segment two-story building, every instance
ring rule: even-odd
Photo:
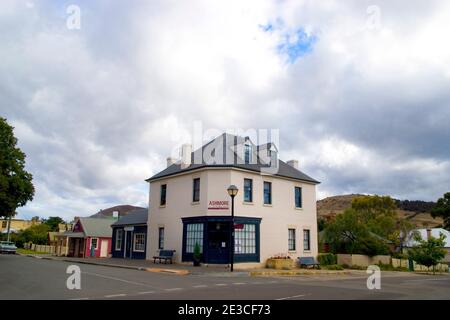
[[[149,200],[151,211],[148,227],[147,260],[162,249],[176,250],[175,261],[182,262],[192,261],[196,242],[200,246],[203,263],[226,264],[230,262],[230,243],[232,228],[234,232],[234,262],[265,263],[266,259],[276,255],[288,255],[294,258],[302,256],[316,256],[318,251],[316,208],[316,186],[319,182],[298,170],[298,161],[290,161],[286,163],[278,159],[278,149],[271,143],[256,145],[250,139],[227,134],[223,134],[192,153],[192,145],[182,145],[181,160],[167,159],[167,168],[147,180],[150,184]],[[236,185],[239,190],[234,200],[234,229],[231,223],[231,199],[226,189],[231,185]]]

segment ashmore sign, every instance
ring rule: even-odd
[[[229,209],[229,201],[225,200],[210,200],[208,204],[208,210],[225,210]]]

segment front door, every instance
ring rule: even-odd
[[[101,248],[100,257],[107,257],[108,253],[108,240],[101,240]]]
[[[230,248],[230,226],[229,222],[208,222],[208,241],[207,262],[210,263],[224,264],[229,263]]]
[[[132,256],[132,232],[130,231],[125,231],[125,238],[126,240],[124,250],[124,257],[127,258],[131,258]]]

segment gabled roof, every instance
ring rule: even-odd
[[[230,149],[239,144],[244,144],[247,138],[232,135],[225,133],[206,144],[200,148],[191,153],[191,165],[182,169],[180,162],[175,163],[148,179],[146,181],[150,182],[157,179],[174,175],[180,173],[202,168],[237,168],[257,172],[261,172],[266,168],[271,167],[258,157],[256,163],[245,164],[241,162],[237,154]],[[297,169],[278,159],[278,172],[274,175],[308,182],[316,184],[321,183]],[[221,163],[215,163],[213,164],[205,162],[202,156],[205,148],[212,148],[216,143],[220,151],[220,144],[222,144],[222,156]],[[261,150],[273,147],[272,143],[268,143],[256,147]],[[227,160],[227,152],[232,152],[233,161],[230,164]],[[202,159],[201,163],[195,163],[195,159]]]
[[[130,212],[136,209],[144,209],[141,207],[129,205],[118,205],[109,208],[103,209],[99,211],[90,217],[94,218],[111,217],[113,216],[113,212],[116,211],[119,213],[119,216],[124,216]]]
[[[416,233],[420,234],[420,235],[423,240],[428,240],[428,235],[427,230],[426,228],[422,228],[420,229],[416,229],[410,232],[407,238],[407,241],[405,241],[405,246],[408,247],[412,247],[418,244],[419,243],[414,240],[414,233]],[[441,228],[432,228],[431,231],[431,236],[435,238],[439,238],[441,233],[445,235],[446,236],[445,241],[445,246],[446,248],[450,248],[450,233],[448,230]]]
[[[119,220],[115,222],[110,226],[117,226],[134,225],[138,225],[147,224],[148,218],[148,209],[137,209],[130,212],[125,216],[119,219]]]
[[[82,225],[85,236],[92,237],[112,237],[111,226],[114,220],[103,218],[79,218]]]

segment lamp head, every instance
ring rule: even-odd
[[[238,192],[238,188],[234,185],[230,185],[227,190],[229,195],[232,197],[236,196]]]

